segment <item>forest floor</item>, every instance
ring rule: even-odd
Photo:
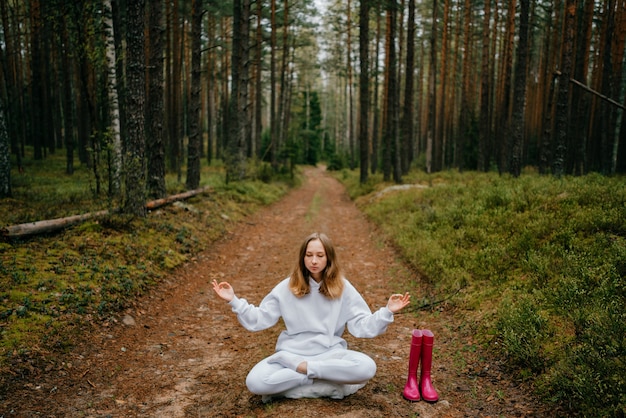
[[[364,388],[342,400],[320,399],[283,399],[264,404],[259,396],[251,394],[245,386],[246,374],[257,362],[272,353],[281,326],[257,333],[250,333],[241,327],[227,304],[214,294],[209,284],[213,279],[230,281],[239,296],[257,305],[266,293],[290,272],[302,239],[315,230],[326,232],[334,242],[346,276],[362,294],[373,310],[383,306],[391,293],[405,291],[407,282],[418,292],[427,287],[405,266],[394,251],[348,197],[344,187],[320,168],[306,168],[304,184],[276,203],[258,211],[147,294],[115,321],[101,324],[84,335],[59,366],[32,376],[26,381],[14,379],[5,404],[0,406],[0,417],[309,417],[316,416],[355,417],[507,417],[552,415],[533,395],[528,386],[512,379],[472,336],[462,311],[441,303],[436,310],[408,310],[396,316],[386,333],[373,339],[357,339],[347,335],[349,348],[367,353],[377,362],[377,374]],[[411,332],[415,328],[427,328],[435,333],[433,382],[441,397],[437,403],[407,402],[401,394],[406,379]]]

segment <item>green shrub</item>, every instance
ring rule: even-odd
[[[553,333],[548,321],[540,309],[540,304],[533,298],[528,296],[514,302],[510,300],[504,300],[500,308],[496,328],[500,341],[511,364],[523,370],[527,369],[533,374],[542,372],[546,365],[546,359],[542,350],[546,341]]]
[[[517,178],[488,173],[460,173],[452,171],[430,174],[414,171],[405,176],[405,181],[427,187],[381,193],[389,184],[358,185],[358,172],[354,171],[346,178],[340,177],[362,209],[400,250],[408,263],[422,273],[438,300],[451,295],[450,303],[473,312],[482,320],[476,337],[482,341],[496,341],[508,363],[521,377],[532,378],[549,401],[561,403],[576,413],[587,416],[624,416],[626,409],[626,191],[623,178],[609,178],[598,175],[559,179],[530,173]]]
[[[106,320],[131,304],[136,297],[161,280],[167,273],[210,245],[213,241],[223,235],[233,223],[262,206],[277,201],[299,178],[269,183],[254,179],[226,184],[220,166],[203,166],[202,183],[214,187],[211,192],[189,199],[182,205],[167,205],[153,211],[144,219],[116,214],[60,231],[53,235],[37,236],[0,243],[0,371],[6,372],[11,364],[26,363],[13,356],[49,356],[57,349],[70,349],[73,340],[70,336],[88,321]],[[107,209],[112,202],[96,197],[90,192],[89,173],[84,167],[78,167],[74,176],[65,176],[55,156],[48,160],[36,162],[25,160],[26,174],[15,176],[14,198],[0,200],[0,222],[4,225],[79,214],[98,209]],[[182,191],[185,186],[177,183],[175,174],[167,177],[168,190],[172,193]]]

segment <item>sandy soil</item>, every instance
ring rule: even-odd
[[[426,291],[416,275],[405,267],[391,248],[348,198],[342,185],[319,168],[305,169],[306,183],[277,203],[258,212],[233,228],[231,233],[177,272],[115,321],[101,325],[80,343],[63,364],[11,388],[6,405],[0,405],[0,417],[318,417],[448,417],[545,416],[551,414],[530,395],[528,388],[514,381],[493,361],[458,323],[460,313],[440,304],[435,311],[408,311],[397,315],[387,333],[374,339],[356,339],[347,335],[349,347],[366,353],[376,360],[378,368],[376,376],[360,391],[342,400],[320,399],[280,400],[265,404],[245,387],[246,374],[256,362],[272,353],[281,326],[252,334],[240,326],[226,303],[213,294],[209,284],[214,279],[230,281],[239,296],[257,304],[272,287],[287,275],[294,262],[299,244],[304,237],[316,230],[326,232],[334,241],[347,278],[360,290],[373,311],[384,305],[391,293],[405,291],[405,283],[413,282],[417,292]],[[435,333],[433,382],[441,397],[438,403],[408,402],[400,395],[406,379],[412,328],[429,328]]]

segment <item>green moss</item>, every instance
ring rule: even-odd
[[[514,178],[493,173],[445,172],[428,175],[412,171],[406,178],[410,183],[428,186],[380,194],[389,184],[358,185],[358,171],[337,177],[348,185],[359,206],[399,248],[406,261],[417,269],[429,284],[436,299],[444,299],[457,308],[466,312],[465,321],[479,320],[476,337],[483,342],[496,340],[508,362],[522,377],[536,379],[543,394],[552,400],[567,400],[570,406],[584,415],[610,415],[626,409],[626,367],[623,360],[626,356],[626,192],[624,177],[607,178],[596,174],[582,177],[557,178],[528,174]]]
[[[75,329],[89,325],[89,321],[105,320],[131,304],[135,298],[156,284],[172,270],[209,246],[242,219],[264,205],[274,202],[289,190],[290,182],[267,183],[253,180],[224,185],[222,168],[218,166],[204,166],[202,186],[212,185],[214,190],[185,201],[181,208],[174,205],[167,205],[150,212],[144,220],[117,214],[86,222],[51,235],[0,243],[0,322],[2,326],[0,345],[0,369],[6,369],[13,356],[43,356],[58,350],[70,349]],[[0,200],[0,222],[6,225],[78,214],[110,207],[114,203],[96,197],[91,193],[90,174],[79,167],[75,176],[58,175],[64,171],[53,156],[49,162],[25,161],[27,175],[16,176],[13,199]],[[166,180],[169,193],[184,191],[184,187],[172,176]]]

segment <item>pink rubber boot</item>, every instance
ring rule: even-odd
[[[429,330],[422,330],[422,340],[421,363],[421,371],[420,384],[419,386],[422,398],[423,399],[428,402],[436,402],[439,398],[438,394],[431,382],[431,378],[432,360],[433,350],[434,334]]]
[[[409,359],[409,368],[407,381],[403,391],[403,397],[410,401],[420,401],[420,393],[417,378],[417,372],[420,360],[422,345],[422,330],[414,329],[412,333],[412,338]]]

